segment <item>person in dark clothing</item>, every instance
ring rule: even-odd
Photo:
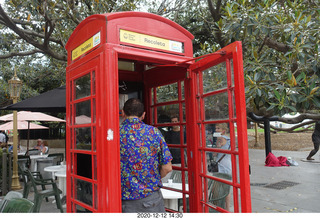
[[[180,145],[180,126],[178,125],[174,125],[176,126],[172,126],[172,128],[166,133],[165,134],[165,139],[168,144],[173,144]],[[181,154],[180,149],[176,148],[169,148],[170,151],[173,157],[172,164],[181,164]],[[179,123],[179,119],[177,115],[171,117],[171,123]],[[185,142],[185,139],[184,140]]]
[[[314,149],[312,150],[311,151],[306,159],[309,160],[313,160],[315,159],[311,157],[313,156],[318,152],[320,143],[320,121],[317,121],[315,125],[315,127],[314,131],[312,135],[312,140],[314,145]]]

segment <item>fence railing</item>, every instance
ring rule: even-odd
[[[0,195],[3,196],[7,194],[11,189],[12,175],[12,154],[7,152],[7,150],[5,149],[0,149]]]

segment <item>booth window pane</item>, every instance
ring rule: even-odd
[[[233,59],[230,59],[230,68],[231,72],[232,86],[234,86],[234,70],[233,63]]]
[[[172,84],[171,84],[163,86],[157,87],[156,91],[157,93],[157,103],[167,102],[171,101],[178,100],[178,84],[176,83]]]
[[[91,150],[91,128],[89,127],[85,127],[83,128],[77,128],[75,129],[76,133],[76,149],[85,150]]]
[[[94,172],[94,180],[97,180],[97,171],[98,167],[97,162],[97,156],[94,155],[93,157],[94,165],[94,170],[93,168]]]
[[[92,95],[91,94],[91,81],[90,74],[88,74],[84,76],[79,78],[74,81],[75,91],[75,99],[78,99]]]
[[[222,137],[223,135],[229,137],[230,140],[230,129],[228,125],[228,123],[219,123],[217,124],[208,124],[205,126],[206,138],[206,147],[211,148],[218,148],[222,146],[224,146],[220,144],[222,143],[220,142],[224,142]],[[221,131],[223,132],[224,130],[224,133],[221,133]]]
[[[203,72],[203,92],[206,93],[227,87],[227,80],[226,63],[224,62],[217,65],[207,69],[204,71]]]
[[[75,180],[76,189],[77,193],[76,191],[77,196],[76,199],[90,206],[92,206],[92,183],[78,179]]]
[[[76,211],[74,212],[78,213],[93,213],[91,211],[79,205],[75,205],[76,207]],[[71,211],[73,212],[75,211]]]
[[[87,154],[82,154],[78,153],[76,154],[77,168],[77,173],[75,173],[79,176],[85,177],[91,179],[92,179],[92,156]]]
[[[170,123],[171,121],[171,119],[170,118],[175,115],[179,115],[179,104],[171,104],[173,105],[168,105],[157,107],[158,123]]]
[[[87,124],[91,123],[91,100],[87,100],[89,101],[78,102],[80,103],[75,104],[76,111],[76,115],[75,122],[77,124]]]
[[[228,94],[229,93],[225,92],[223,93],[222,93],[206,97],[205,99],[204,97],[205,111],[205,120],[215,120],[228,119],[229,117],[228,98]]]
[[[92,112],[93,110],[92,115],[92,122],[95,123],[96,123],[96,100],[95,97],[92,101]]]
[[[230,154],[213,152],[206,152],[206,168],[207,166],[206,174],[209,175],[214,175],[216,176],[220,174],[223,175],[223,174],[228,175],[228,179],[230,178],[231,180],[232,171],[231,156]],[[218,167],[218,172],[215,171],[213,167],[214,162],[218,162],[219,160]],[[220,158],[223,157],[222,159]]]
[[[92,74],[92,95],[95,95],[96,93],[96,84],[95,71],[93,71]]]
[[[94,208],[97,209],[98,209],[98,191],[97,184],[94,184],[94,198],[95,196],[94,201]]]
[[[182,100],[186,99],[185,98],[185,90],[184,87],[185,89],[184,85],[184,81],[182,81],[181,84]]]
[[[207,179],[208,191],[207,196],[208,194],[207,199],[208,203],[214,205],[218,206],[224,209],[226,209],[226,196],[230,195],[231,187],[230,185],[217,181],[218,180]],[[229,179],[230,179],[228,175],[223,174],[219,173],[217,173],[213,176],[216,176],[220,178]],[[217,212],[217,211],[211,208],[209,208],[209,211],[210,213]]]

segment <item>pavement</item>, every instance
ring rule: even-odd
[[[319,151],[314,157],[316,162],[303,162],[302,159],[305,159],[311,149],[310,150],[300,151],[279,151],[273,150],[272,153],[277,157],[279,156],[290,157],[299,164],[298,166],[268,167],[265,166],[265,150],[249,149],[249,160],[251,168],[251,173],[250,177],[252,210],[253,213],[320,213],[320,162]],[[51,202],[55,199],[51,198],[48,202],[43,201],[40,212],[45,213],[59,213],[55,203]],[[28,198],[29,200],[33,201],[33,193],[31,192]]]

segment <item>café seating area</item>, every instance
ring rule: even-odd
[[[63,212],[63,206],[61,200],[66,193],[65,189],[66,171],[65,164],[63,163],[64,159],[64,153],[38,154],[36,154],[32,149],[31,153],[22,154],[18,155],[18,163],[19,175],[20,179],[23,189],[23,194],[21,198],[28,199],[29,192],[33,190],[34,197],[32,209],[32,212],[40,212],[41,204],[45,199],[49,203],[48,197],[53,196],[55,200],[54,201],[58,210],[59,209],[62,214]],[[58,170],[60,174],[59,176],[64,175],[64,177],[56,177],[55,174]]]

